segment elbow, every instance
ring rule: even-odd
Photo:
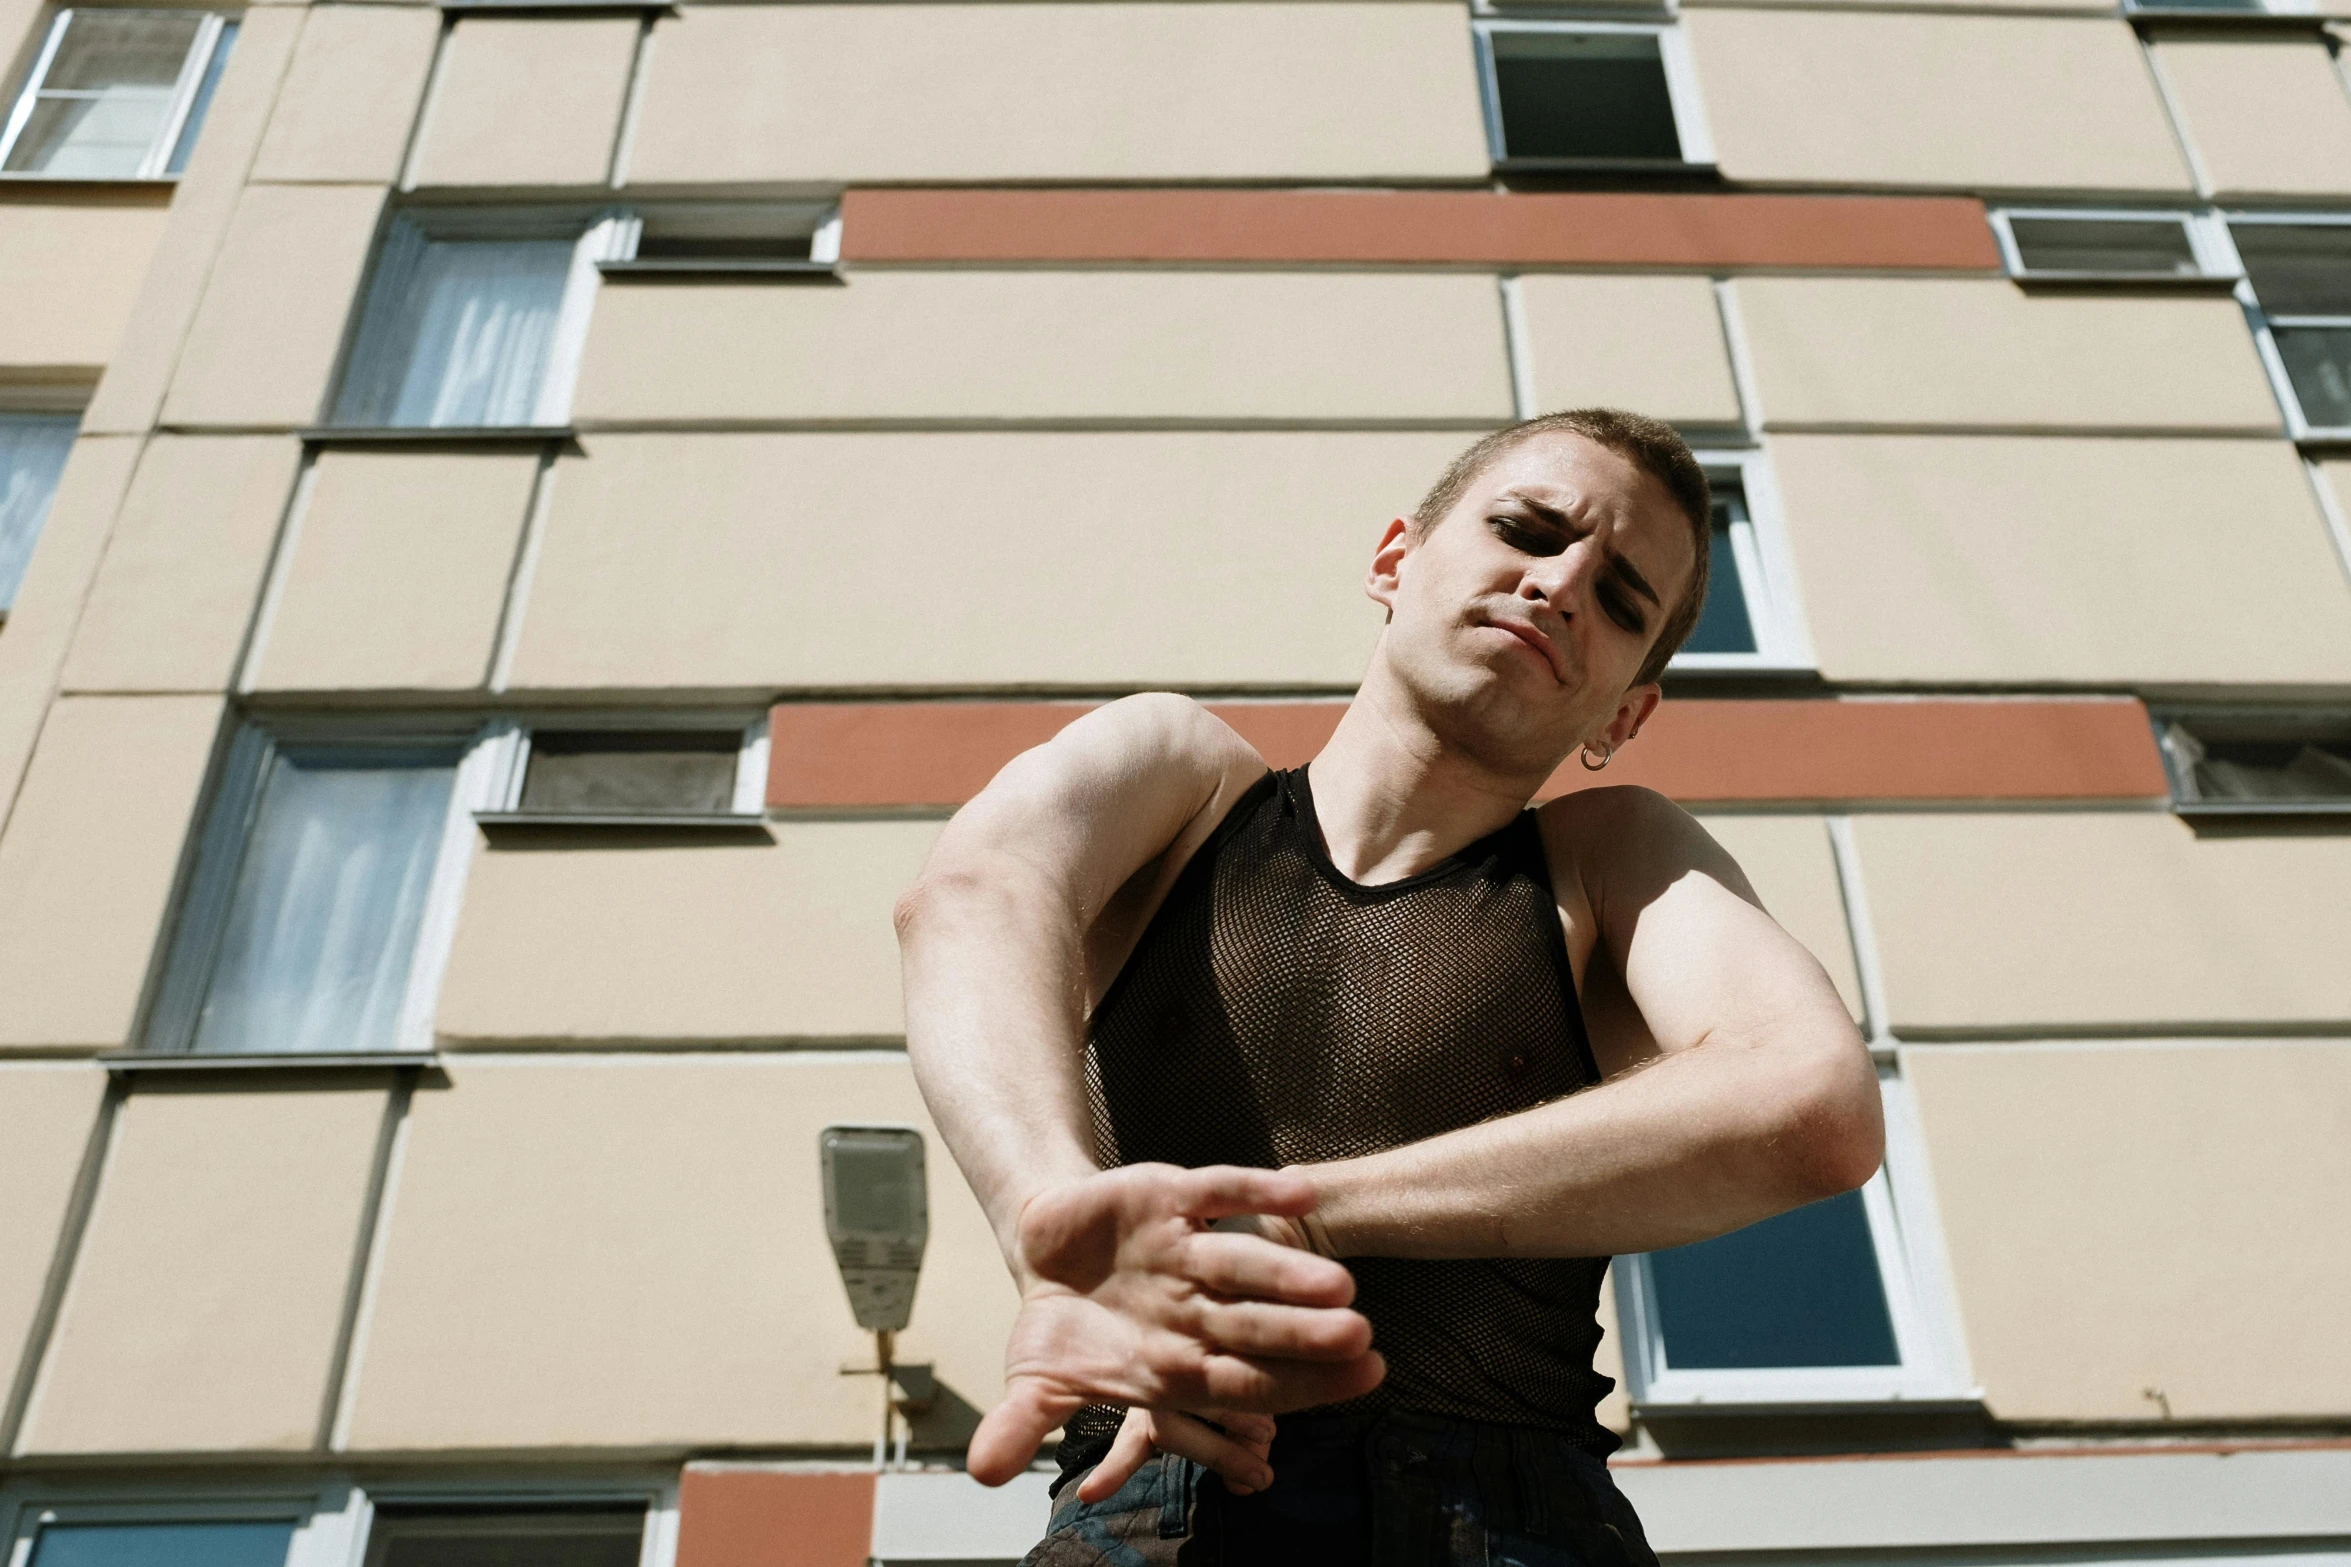
[[[1832,1063],[1826,1062],[1791,1094],[1787,1118],[1779,1138],[1783,1169],[1798,1203],[1818,1201],[1859,1188],[1875,1175],[1883,1162],[1885,1141],[1883,1109],[1875,1072],[1865,1052],[1847,1049]]]
[[[966,867],[933,863],[924,867],[915,880],[895,901],[892,912],[894,929],[902,948],[955,914],[987,891],[987,879]]]

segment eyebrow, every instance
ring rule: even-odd
[[[1662,598],[1630,559],[1614,549],[1605,549],[1606,558],[1630,589],[1648,599],[1653,606],[1662,609]],[[1573,520],[1559,508],[1520,492],[1511,492],[1502,497],[1523,506],[1546,522],[1569,534],[1576,534],[1578,530]]]

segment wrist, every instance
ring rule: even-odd
[[[1307,1248],[1324,1257],[1338,1259],[1346,1255],[1344,1231],[1332,1224],[1333,1173],[1337,1167],[1331,1164],[1286,1166],[1283,1172],[1306,1179],[1315,1188],[1315,1207],[1293,1221],[1305,1238]]]

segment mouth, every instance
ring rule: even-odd
[[[1555,645],[1533,627],[1512,621],[1491,618],[1484,623],[1517,639],[1541,660],[1556,682],[1563,685],[1567,682],[1562,658]]]

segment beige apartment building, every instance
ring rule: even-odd
[[[1615,770],[1697,810],[1838,981],[1880,1060],[1891,1148],[1867,1189],[1708,1244],[1614,1266],[1617,1471],[1668,1563],[2351,1562],[2351,123],[2334,0],[1627,0],[732,0],[55,6],[0,0],[10,64],[0,166],[0,1550],[5,1567],[805,1567],[1015,1560],[1044,1524],[1044,1473],[987,1493],[956,1472],[1015,1303],[978,1210],[930,1133],[927,1246],[883,1453],[884,1389],[828,1248],[817,1139],[830,1124],[929,1126],[905,1065],[890,906],[955,803],[1090,702],[1149,688],[1196,693],[1290,765],[1328,733],[1379,627],[1355,585],[1376,534],[1474,434],[1525,413],[1609,401],[1674,419],[1718,480],[1714,597],[1657,722]]]

